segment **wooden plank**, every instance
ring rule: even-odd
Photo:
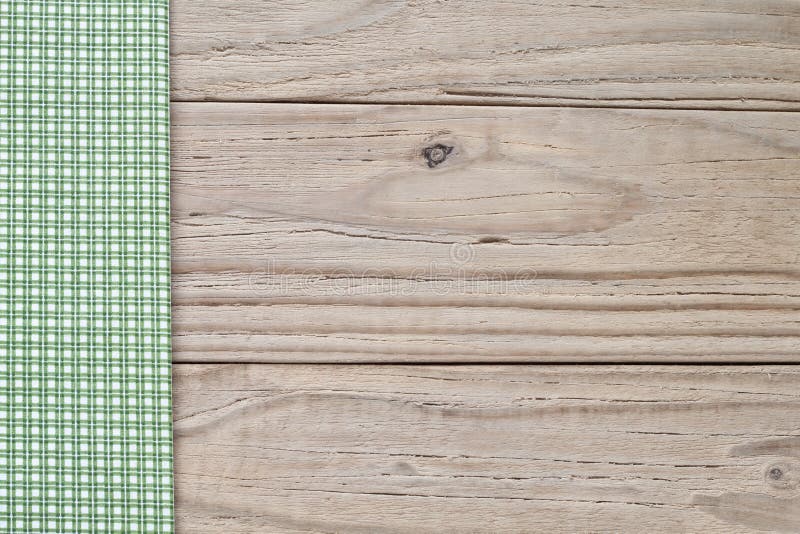
[[[174,379],[177,521],[180,532],[226,533],[277,532],[701,532],[718,533],[800,531],[800,426],[800,367],[563,366],[415,366],[176,365]]]
[[[333,102],[477,103],[751,109],[798,109],[800,101],[800,5],[794,0],[612,0],[599,4],[593,0],[532,1],[346,0],[282,0],[276,3],[259,0],[172,0],[172,94],[177,100],[300,101]]]
[[[173,221],[175,353],[176,361],[486,361],[797,361],[799,344],[800,170],[797,116],[783,113],[478,107],[224,104],[175,104],[173,116]]]

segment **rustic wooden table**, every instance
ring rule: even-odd
[[[800,366],[800,233],[800,4],[793,0],[628,0],[551,2],[482,0],[172,0],[174,375],[178,531],[187,533],[358,532],[800,532]]]

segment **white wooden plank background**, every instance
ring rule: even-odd
[[[176,352],[177,361],[632,361],[789,361],[797,358],[800,235],[795,231],[800,213],[800,139],[792,113],[415,106],[411,107],[177,103],[173,110],[173,192]],[[444,161],[431,168],[424,150],[441,145],[452,149]]]
[[[439,103],[508,103],[546,105],[755,109],[797,109],[800,98],[800,5],[794,0],[614,0],[527,1],[477,0],[446,1],[432,0],[203,0],[172,0],[172,55],[174,99],[189,100]]]
[[[173,129],[173,266],[177,531],[182,533],[385,532],[800,532],[800,433],[797,366],[521,365],[532,362],[799,362],[798,173],[800,4],[793,0],[465,1],[413,0],[173,0],[171,5]],[[305,365],[297,362],[450,362],[457,365]],[[516,362],[511,365],[460,365],[466,362]]]
[[[800,519],[798,484],[800,477],[800,370],[794,367],[423,366],[177,365],[175,371],[177,518],[184,532],[225,533],[282,532],[693,532],[796,532]]]

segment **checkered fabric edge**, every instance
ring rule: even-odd
[[[168,1],[0,0],[0,532],[29,533],[118,532],[130,533],[173,532],[170,354]]]

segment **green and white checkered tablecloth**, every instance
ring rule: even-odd
[[[168,1],[1,0],[0,5],[0,532],[27,533],[118,532],[173,532],[170,361]]]

